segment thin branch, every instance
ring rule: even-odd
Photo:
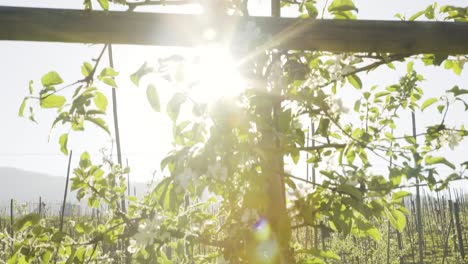
[[[385,64],[387,64],[391,62],[401,60],[406,58],[410,56],[409,55],[405,55],[401,54],[402,55],[397,55],[389,56],[388,60],[383,59],[379,61],[371,63],[367,65],[360,68],[358,68],[352,71],[342,75],[343,78],[349,76],[362,72],[371,70]],[[323,88],[329,85],[337,82],[339,80],[333,80],[318,86],[315,88]]]
[[[97,59],[95,59],[95,63],[91,71],[88,76],[82,79],[76,81],[61,88],[56,90],[51,93],[44,96],[38,97],[34,97],[30,96],[29,98],[33,98],[35,99],[42,100],[54,94],[56,94],[68,88],[78,84],[81,83],[85,83],[88,85],[92,82],[94,81],[94,76],[96,72],[98,66],[104,53],[108,46],[109,45],[105,44],[99,55]]]
[[[295,149],[297,149],[301,151],[312,151],[324,149],[328,148],[332,148],[339,149],[344,148],[348,145],[346,144],[332,143],[330,144],[326,144],[318,146],[300,147]]]

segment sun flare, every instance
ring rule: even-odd
[[[233,97],[241,93],[245,87],[245,83],[238,69],[238,64],[225,48],[218,46],[205,46],[197,48],[196,53],[197,57],[197,61],[191,65],[189,67],[186,71],[187,74],[192,75],[190,79],[196,80],[195,84],[191,87],[191,96],[196,100],[202,102],[209,103],[221,98],[229,97]]]

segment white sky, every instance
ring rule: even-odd
[[[72,44],[0,41],[0,66],[2,93],[0,97],[0,166],[9,166],[61,176],[65,176],[67,157],[60,153],[57,141],[60,133],[54,133],[48,143],[49,127],[55,115],[54,111],[38,111],[36,118],[40,125],[33,124],[26,119],[17,117],[18,109],[22,99],[26,95],[29,80],[34,80],[38,91],[41,76],[50,70],[58,71],[67,84],[81,78],[80,67],[84,60],[89,61],[97,56],[102,45],[91,46],[82,44]],[[132,179],[139,181],[149,180],[154,170],[159,168],[159,161],[170,148],[171,136],[171,127],[167,117],[153,112],[146,100],[145,86],[137,88],[129,81],[129,77],[146,59],[153,59],[168,52],[167,48],[124,46],[114,46],[115,68],[120,72],[118,94],[119,119],[123,156],[128,159],[132,169]],[[432,3],[431,1],[377,0],[368,1],[360,0],[355,2],[360,10],[358,19],[394,19],[392,14],[403,13],[408,17]],[[420,71],[428,80],[422,85],[427,97],[437,96],[457,83],[462,88],[468,89],[468,74],[466,69],[460,77],[441,69],[430,67]],[[84,133],[71,133],[68,147],[74,151],[74,165],[78,161],[80,153],[86,149],[94,156],[98,157],[99,150],[104,147],[110,147],[110,140],[104,133],[89,125]],[[0,0],[0,5],[65,8],[81,9],[82,0],[64,1],[45,0],[41,1],[23,0]],[[405,68],[404,64],[398,71],[383,69],[367,76],[361,75],[364,86],[368,88],[375,84],[382,85],[397,83]],[[423,118],[418,117],[418,128],[422,131],[434,114],[428,111]],[[451,121],[467,123],[468,118],[463,111],[456,110]],[[463,157],[461,150],[457,151],[447,151],[444,155],[462,161]],[[468,5],[468,1],[454,1],[439,1],[439,5],[448,4]],[[409,112],[407,118],[402,120],[402,126],[409,134],[410,118]],[[269,4],[267,0],[251,1],[252,7]],[[250,12],[254,15],[268,15],[268,10]],[[108,122],[112,127],[112,121],[109,117]],[[347,107],[352,108],[351,101]]]

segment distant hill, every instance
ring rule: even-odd
[[[43,201],[56,202],[60,203],[63,198],[65,183],[65,177],[58,177],[42,173],[27,171],[15,168],[7,167],[0,167],[0,207],[6,206],[12,198],[19,202],[37,202],[40,196],[42,197]],[[142,183],[131,183],[131,192],[133,196],[133,187],[136,186],[137,194],[140,195],[146,192],[146,184]],[[72,203],[78,203],[74,193],[68,195],[67,200]]]

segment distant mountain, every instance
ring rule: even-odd
[[[18,203],[27,202],[37,202],[41,196],[43,201],[54,202],[60,203],[62,201],[65,187],[65,177],[58,177],[42,173],[27,171],[15,168],[7,167],[0,167],[0,207],[3,207],[9,204],[10,199],[15,199]],[[134,187],[136,187],[138,196],[139,195],[143,194],[147,188],[145,183],[131,183],[131,192],[133,196]],[[74,193],[69,194],[66,200],[72,203],[78,203],[78,202]]]

